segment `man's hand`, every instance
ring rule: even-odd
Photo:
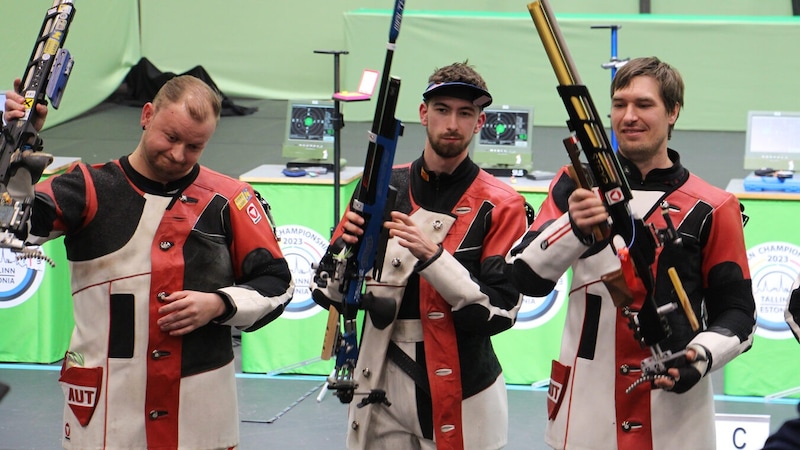
[[[6,101],[4,107],[4,119],[6,123],[12,120],[24,118],[25,114],[24,97],[17,92],[22,81],[18,78],[13,81],[14,89],[6,92]],[[36,121],[32,124],[37,131],[41,131],[47,115],[48,109],[45,104],[38,103],[36,106]]]
[[[364,234],[363,226],[365,222],[364,218],[354,211],[349,211],[342,217],[342,223],[344,232],[341,237],[344,242],[349,245],[353,245],[357,243],[360,236]]]
[[[390,238],[398,238],[401,246],[407,248],[418,260],[423,262],[427,261],[437,253],[438,249],[438,245],[432,242],[416,225],[408,215],[394,210],[391,214],[392,220],[384,222],[384,225],[389,231]]]
[[[569,208],[569,214],[572,221],[579,230],[586,235],[592,235],[592,227],[608,220],[608,213],[600,198],[592,191],[578,187],[570,196],[568,200]]]
[[[690,345],[687,349],[685,356],[685,365],[675,368],[668,369],[668,377],[657,377],[654,382],[657,387],[670,391],[678,393],[683,393],[694,387],[705,374],[708,369],[709,359],[708,355],[704,347],[697,345]]]
[[[156,321],[163,332],[167,332],[172,336],[182,336],[204,325],[225,312],[225,305],[219,294],[193,291],[176,291],[161,299],[166,304],[157,311],[163,316]]]

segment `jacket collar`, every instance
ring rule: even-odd
[[[675,187],[682,184],[688,179],[689,171],[680,163],[680,156],[678,152],[668,148],[668,155],[673,164],[670,168],[651,169],[644,180],[641,173],[635,164],[618,153],[618,157],[623,170],[631,186],[658,186]]]
[[[200,169],[200,165],[196,164],[192,169],[190,173],[179,179],[165,184],[147,178],[135,170],[134,170],[129,161],[127,156],[122,156],[119,161],[124,172],[136,187],[147,193],[156,195],[167,196],[173,196],[181,192],[194,182],[199,174]]]

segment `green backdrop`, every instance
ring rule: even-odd
[[[333,64],[331,56],[312,53],[318,49],[348,50],[350,54],[342,58],[342,89],[355,86],[363,67],[382,68],[389,26],[388,10],[394,3],[390,0],[313,0],[302,3],[230,0],[222,4],[184,0],[75,0],[76,14],[66,42],[76,61],[60,111],[53,112],[47,126],[54,126],[99,104],[118,88],[129,68],[144,56],[162,70],[180,73],[202,64],[226,95],[273,99],[328,98],[333,92]],[[651,15],[638,15],[638,0],[554,0],[550,1],[585,84],[595,93],[598,110],[607,110],[608,71],[600,67],[610,56],[609,30],[591,30],[590,25],[615,23],[622,26],[619,33],[619,57],[656,55],[676,65],[686,77],[689,102],[682,114],[681,127],[687,130],[745,130],[747,109],[794,110],[794,76],[800,68],[800,60],[784,50],[800,37],[800,18],[791,16],[791,0],[652,0]],[[397,117],[406,122],[417,122],[416,106],[427,75],[436,67],[467,58],[480,69],[499,102],[533,104],[536,108],[536,126],[563,126],[563,109],[555,92],[555,80],[526,9],[526,1],[408,0],[392,71],[405,80]],[[4,1],[0,22],[0,39],[4,43],[0,68],[0,89],[11,86],[12,79],[21,76],[50,0]],[[347,120],[370,120],[372,116],[366,106],[354,105]]]

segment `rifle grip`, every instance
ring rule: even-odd
[[[603,283],[607,289],[611,297],[614,304],[617,308],[628,306],[632,304],[634,299],[631,291],[626,282],[622,269],[621,268],[600,277]]]
[[[581,177],[576,170],[574,164],[567,166],[568,174],[578,187],[591,190],[592,189],[585,177]],[[592,234],[594,237],[596,243],[602,241],[611,233],[607,223],[601,223],[592,227]]]
[[[333,305],[330,305],[328,318],[323,343],[321,355],[321,360],[330,360],[333,355],[335,347],[335,342],[339,333],[339,313]]]

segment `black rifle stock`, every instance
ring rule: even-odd
[[[329,379],[329,388],[334,389],[341,402],[348,403],[352,400],[356,387],[353,376],[358,356],[357,315],[360,308],[369,311],[373,322],[379,328],[387,326],[380,321],[388,314],[394,315],[394,307],[368,294],[362,295],[368,272],[372,271],[372,278],[380,280],[388,232],[383,226],[394,203],[394,190],[389,186],[398,138],[402,132],[402,124],[394,117],[399,93],[400,79],[390,76],[392,58],[401,23],[405,0],[396,0],[393,13],[386,55],[368,147],[363,174],[350,203],[350,210],[364,217],[363,233],[356,244],[336,250],[334,268],[320,268],[329,277],[340,280],[340,288],[343,294],[341,315],[331,307],[322,354],[322,359],[328,359],[335,354],[336,358],[334,373]],[[381,393],[372,392],[364,401],[386,401]]]
[[[590,174],[608,211],[611,221],[611,233],[619,235],[625,240],[635,270],[647,293],[641,309],[636,315],[637,326],[635,330],[638,339],[653,350],[654,354],[662,354],[658,344],[671,334],[670,329],[654,298],[654,280],[650,266],[654,261],[657,242],[651,229],[640,219],[633,216],[628,203],[632,198],[632,194],[617,157],[613,150],[587,88],[582,84],[553,14],[546,0],[529,3],[528,8],[559,83],[558,90],[569,115],[568,126],[574,135],[564,140],[580,185],[589,189],[593,187],[578,158],[581,151],[585,154]],[[594,235],[604,238],[609,234],[608,225]]]
[[[47,11],[17,92],[24,97],[25,115],[19,119],[10,120],[0,134],[0,185],[2,189],[0,200],[0,247],[9,248],[27,257],[41,257],[50,261],[39,252],[26,248],[23,242],[15,238],[15,234],[21,232],[30,213],[32,199],[15,200],[9,195],[7,187],[11,176],[15,173],[18,166],[24,166],[31,174],[31,180],[34,184],[39,180],[46,166],[52,162],[52,156],[42,152],[42,141],[34,125],[38,118],[36,104],[46,104],[49,97],[52,107],[58,108],[73,65],[73,60],[69,52],[63,47],[75,10],[72,0],[54,0],[52,6]]]

